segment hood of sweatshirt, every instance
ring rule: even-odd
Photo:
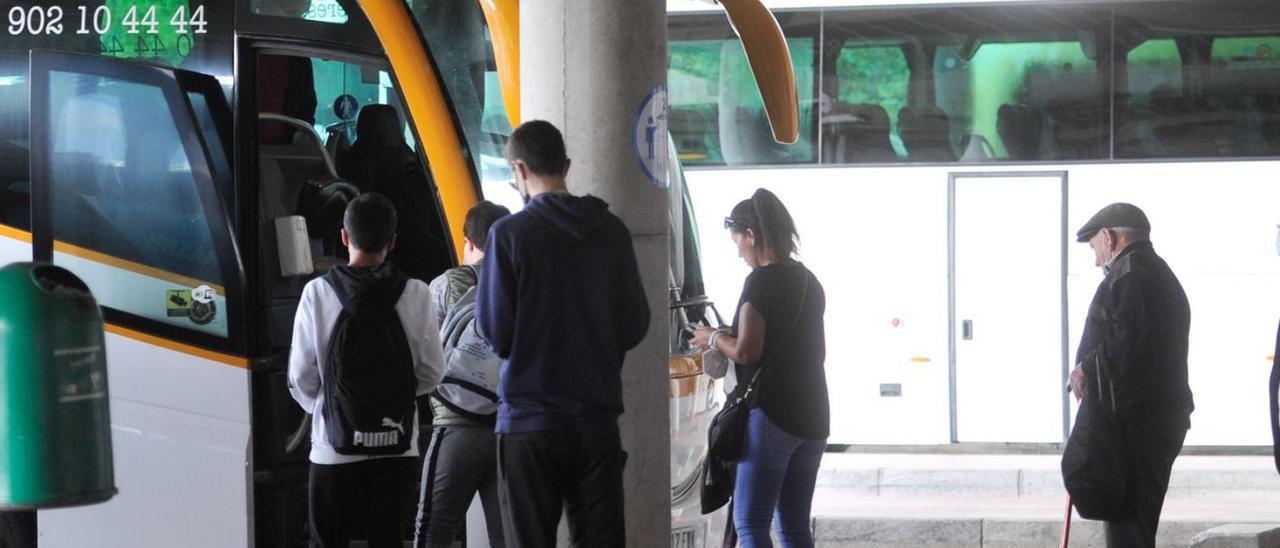
[[[408,277],[388,261],[377,267],[355,267],[344,265],[333,266],[324,276],[336,293],[344,308],[354,314],[358,314],[371,307],[394,306],[398,301],[408,281]]]
[[[607,223],[609,219],[607,202],[593,196],[575,196],[565,192],[545,192],[533,198],[525,207],[533,217],[563,236],[576,241],[587,241],[593,239]]]

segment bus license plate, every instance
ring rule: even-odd
[[[671,548],[695,548],[696,537],[694,528],[685,528],[672,531],[671,544]]]

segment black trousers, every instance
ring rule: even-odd
[[[1185,419],[1177,418],[1173,425],[1147,420],[1138,422],[1121,420],[1120,424],[1127,453],[1126,515],[1121,519],[1104,523],[1107,548],[1155,548],[1159,520],[1170,479],[1172,466],[1183,445],[1187,430]]]
[[[415,530],[415,547],[420,548],[451,547],[453,541],[466,526],[466,514],[477,492],[480,496],[488,533],[490,548],[504,548],[500,506],[497,488],[496,438],[492,427],[469,426],[441,426],[435,428],[424,461]]]
[[[346,548],[358,529],[355,518],[361,518],[365,537],[370,548],[403,548],[405,510],[412,500],[413,481],[417,460],[410,457],[391,457],[337,465],[311,464],[309,490],[310,522],[313,548]]]
[[[562,511],[567,514],[571,546],[598,548],[625,546],[625,531],[622,474],[626,459],[618,435],[592,436],[570,431],[540,431],[528,433],[498,435],[499,492],[506,545],[515,548],[547,548],[555,546],[557,530]]]

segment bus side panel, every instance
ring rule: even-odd
[[[1152,243],[1179,278],[1191,304],[1189,375],[1196,406],[1186,445],[1269,445],[1267,385],[1280,310],[1280,261],[1276,247],[1277,224],[1280,220],[1280,188],[1274,177],[1280,163],[1245,161],[1072,166],[1071,170],[1068,224],[1072,233],[1102,206],[1124,200],[1142,207],[1152,225]],[[1092,295],[1101,279],[1101,271],[1093,266],[1093,254],[1085,244],[1070,243],[1068,258],[1070,305],[1068,317],[1072,358]]]
[[[692,170],[685,172],[698,218],[718,220],[728,215],[734,205],[762,187],[774,191],[789,209],[801,238],[800,259],[815,273],[826,291],[826,369],[831,405],[831,443],[938,444],[949,443],[949,373],[947,327],[947,176],[935,168],[871,168],[867,169],[816,169]],[[727,322],[736,309],[742,285],[749,269],[738,256],[721,222],[700,222],[704,275],[709,296],[722,307]],[[901,385],[900,395],[881,396],[881,385]]]
[[[832,444],[894,444],[947,443],[948,407],[947,181],[949,172],[1068,172],[1067,239],[1043,244],[1065,247],[1067,255],[1067,360],[1073,360],[1087,310],[1102,275],[1088,246],[1074,242],[1074,231],[1105,204],[1124,200],[1142,207],[1152,222],[1154,247],[1180,278],[1192,307],[1189,374],[1196,407],[1186,445],[1268,445],[1266,384],[1280,311],[1280,264],[1276,244],[1280,188],[1271,177],[1280,163],[1261,161],[1117,164],[1023,165],[1012,166],[966,165],[931,167],[689,170],[686,174],[698,217],[718,220],[760,186],[774,190],[791,211],[801,236],[801,257],[827,288],[827,370],[832,409]],[[747,271],[719,223],[702,223],[701,233],[707,293],[728,312],[735,304]],[[1017,203],[1000,202],[977,213],[994,216]],[[901,396],[881,395],[879,385],[901,383]],[[1003,276],[1007,265],[992,264],[991,277]]]
[[[0,225],[0,266],[6,265],[13,262],[28,261],[32,260],[32,248],[29,235],[8,228]]]
[[[108,332],[107,343],[115,476],[119,494],[105,504],[39,512],[40,546],[45,547],[116,546],[156,546],[213,547],[248,546],[250,536],[249,471],[249,372],[244,369]]]

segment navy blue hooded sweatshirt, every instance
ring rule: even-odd
[[[617,419],[623,410],[620,368],[626,351],[638,345],[648,329],[650,313],[639,275],[630,233],[620,219],[608,211],[608,204],[594,196],[577,197],[564,192],[549,192],[536,195],[523,210],[500,220],[491,227],[477,297],[477,320],[480,330],[503,361],[496,432],[517,433],[547,430],[569,430],[592,434],[617,434]]]

